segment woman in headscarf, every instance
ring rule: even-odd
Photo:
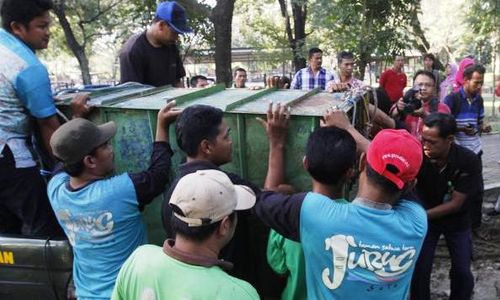
[[[444,79],[440,85],[439,101],[444,101],[444,99],[447,95],[453,91],[453,88],[458,67],[456,63],[447,63],[445,71],[447,76],[445,80]]]
[[[469,66],[475,64],[475,60],[472,57],[468,56],[469,57],[465,57],[459,64],[459,67],[457,72],[453,89],[454,92],[458,92],[463,85],[464,81],[463,74],[465,69]]]

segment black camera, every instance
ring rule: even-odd
[[[403,101],[406,105],[404,109],[403,110],[403,114],[411,114],[416,110],[420,109],[422,106],[421,100],[415,97],[420,91],[420,89],[417,85],[406,92],[403,97]]]

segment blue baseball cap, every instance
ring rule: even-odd
[[[156,13],[156,17],[166,22],[179,34],[190,33],[192,32],[192,29],[187,26],[187,20],[185,14],[185,9],[175,1],[166,1],[160,3],[157,8]]]

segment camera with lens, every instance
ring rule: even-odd
[[[422,103],[421,100],[416,97],[419,92],[420,92],[420,89],[417,85],[406,92],[403,97],[403,101],[406,105],[402,112],[403,114],[408,115],[406,114],[411,114],[416,110],[420,109],[422,107]]]

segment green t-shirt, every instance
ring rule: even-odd
[[[171,299],[201,299],[213,300],[218,299],[259,299],[257,292],[249,283],[230,276],[217,266],[207,267],[192,265],[177,260],[164,253],[162,248],[154,245],[145,245],[136,249],[126,261],[120,270],[112,296],[112,300],[127,300],[152,299],[156,300]]]
[[[267,249],[267,259],[270,266],[277,274],[288,275],[287,284],[281,295],[281,300],[307,300],[305,259],[301,244],[299,243],[285,238],[281,235],[273,230],[270,231]],[[349,203],[346,199],[335,199],[334,201],[344,204]]]

